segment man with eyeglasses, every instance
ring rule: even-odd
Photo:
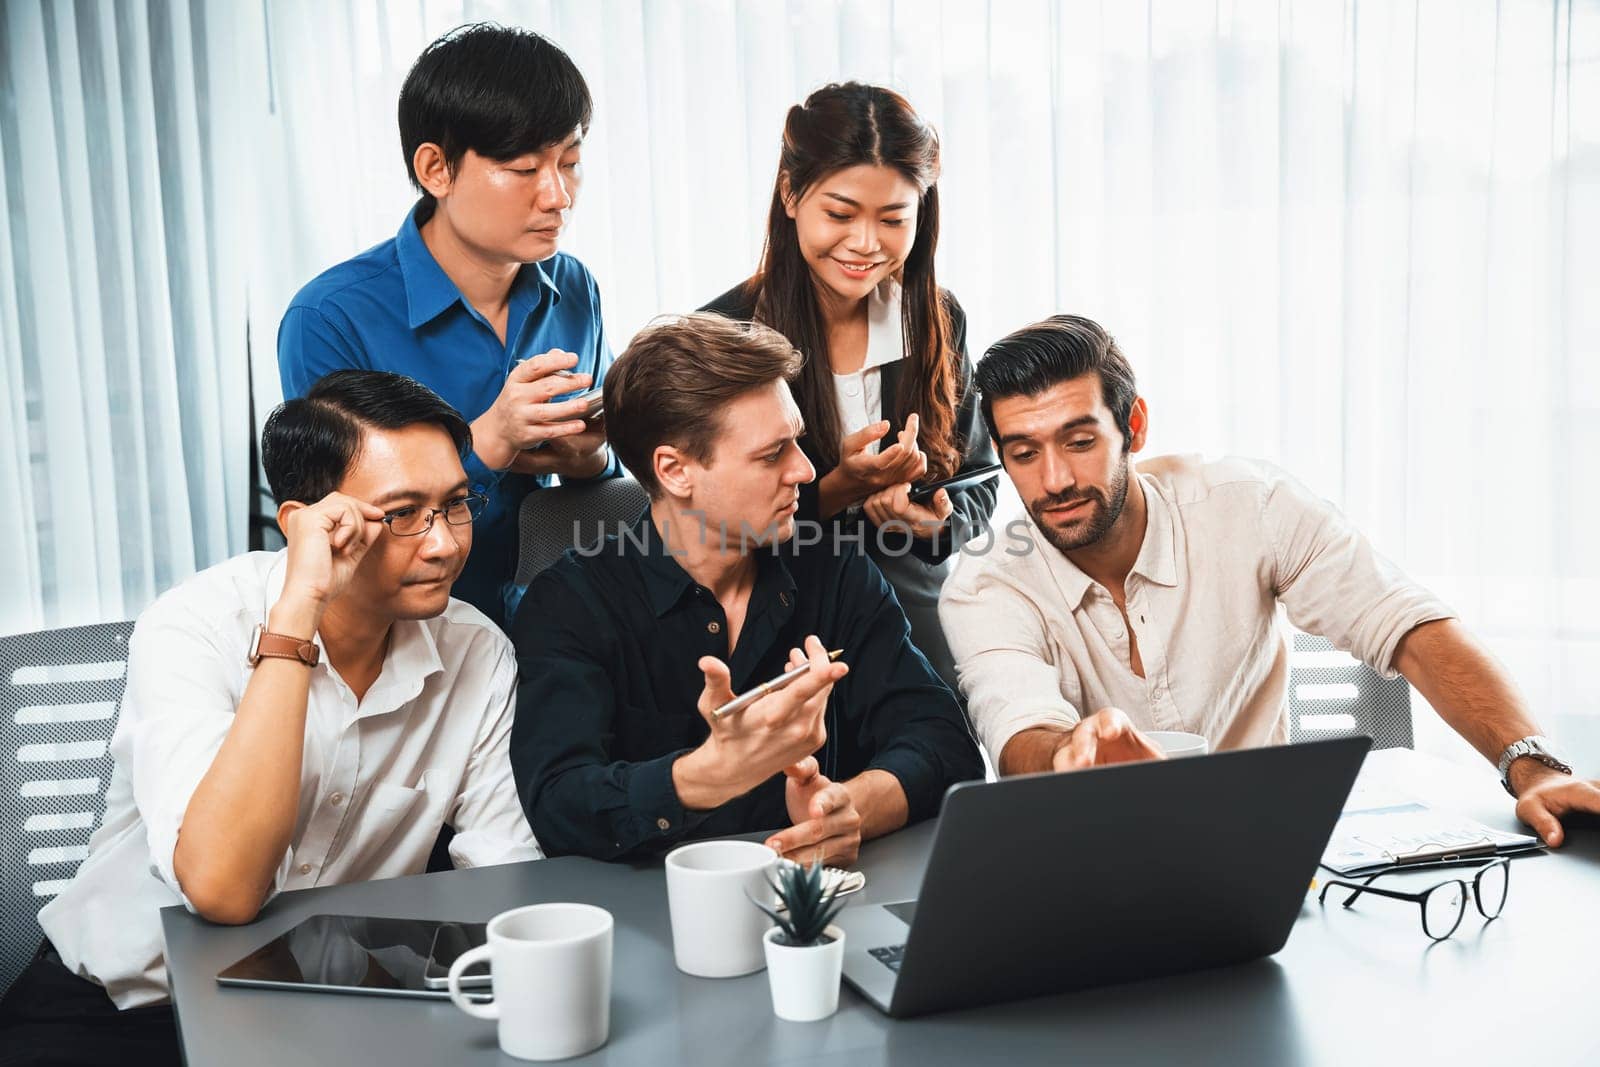
[[[514,786],[508,752],[517,670],[510,642],[488,618],[449,593],[472,545],[472,519],[483,500],[471,493],[461,459],[471,446],[468,423],[438,396],[412,379],[384,372],[342,370],[273,412],[263,432],[262,456],[288,546],[277,553],[251,552],[210,568],[168,591],[140,616],[130,643],[127,684],[111,749],[115,762],[102,824],[75,879],[38,917],[49,940],[0,1005],[1,1045],[48,1062],[178,1062],[158,910],[178,902],[215,923],[246,924],[280,891],[421,873],[443,825],[455,828],[449,853],[458,867],[531,859],[540,855]]]

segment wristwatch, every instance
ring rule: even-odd
[[[1517,796],[1509,781],[1509,772],[1512,765],[1517,759],[1525,757],[1531,758],[1561,773],[1572,775],[1573,768],[1552,752],[1549,739],[1541,735],[1531,735],[1514,742],[1505,749],[1498,762],[1498,769],[1503,786],[1510,795]]]
[[[254,631],[247,657],[248,664],[254,669],[263,658],[279,658],[299,661],[309,667],[315,667],[319,661],[321,651],[314,642],[267,631],[264,625],[258,624]]]

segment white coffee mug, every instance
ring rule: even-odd
[[[450,997],[457,1007],[476,1018],[497,1021],[499,1046],[509,1056],[530,1060],[562,1060],[590,1052],[606,1042],[609,1032],[614,920],[610,913],[599,907],[577,903],[544,903],[511,910],[494,917],[487,926],[487,943],[462,954],[452,964],[447,978]],[[485,960],[490,961],[494,1001],[487,1003],[473,1002],[463,993],[460,983],[464,970]]]
[[[699,977],[718,978],[750,974],[765,967],[762,937],[773,923],[752,901],[773,898],[770,880],[778,855],[763,843],[744,841],[705,841],[679,847],[666,856],[665,867],[675,963],[682,972]]]
[[[1145,736],[1157,744],[1168,758],[1175,758],[1204,755],[1209,752],[1208,740],[1203,735],[1181,731],[1145,731]]]

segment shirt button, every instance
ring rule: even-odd
[[[335,792],[329,796],[329,803],[334,806],[341,804],[344,798],[343,794],[340,792]]]
[[[791,596],[786,592],[780,594],[779,598],[781,606],[788,607],[791,603]]]
[[[306,875],[310,873],[312,869],[310,864],[306,863],[300,864],[299,871],[300,875]]]
[[[720,622],[713,620],[707,623],[707,631],[714,635],[719,634],[721,630]]]
[[[664,831],[669,830],[671,825],[669,820],[663,817],[658,819],[656,823],[658,829]]]
[[[854,380],[849,380],[845,385],[845,393],[849,396],[853,397],[858,395],[860,390],[859,384]]]

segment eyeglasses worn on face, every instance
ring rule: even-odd
[[[447,525],[460,526],[469,525],[482,513],[487,503],[487,498],[481,494],[470,493],[464,496],[448,502],[443,508],[428,508],[414,505],[399,508],[384,514],[381,520],[393,535],[401,537],[419,536],[431,530],[435,516],[442,515]]]
[[[1381,871],[1367,877],[1362,884],[1335,880],[1324,884],[1318,902],[1324,904],[1329,890],[1336,886],[1354,890],[1341,904],[1348,909],[1364,893],[1417,903],[1420,908],[1424,932],[1435,941],[1445,940],[1455,932],[1464,917],[1469,883],[1461,879],[1443,881],[1422,892],[1407,892],[1373,887],[1372,881],[1386,874],[1403,873],[1405,869]],[[1487,922],[1501,915],[1508,894],[1510,858],[1500,858],[1479,868],[1470,883],[1470,890],[1478,911]]]

